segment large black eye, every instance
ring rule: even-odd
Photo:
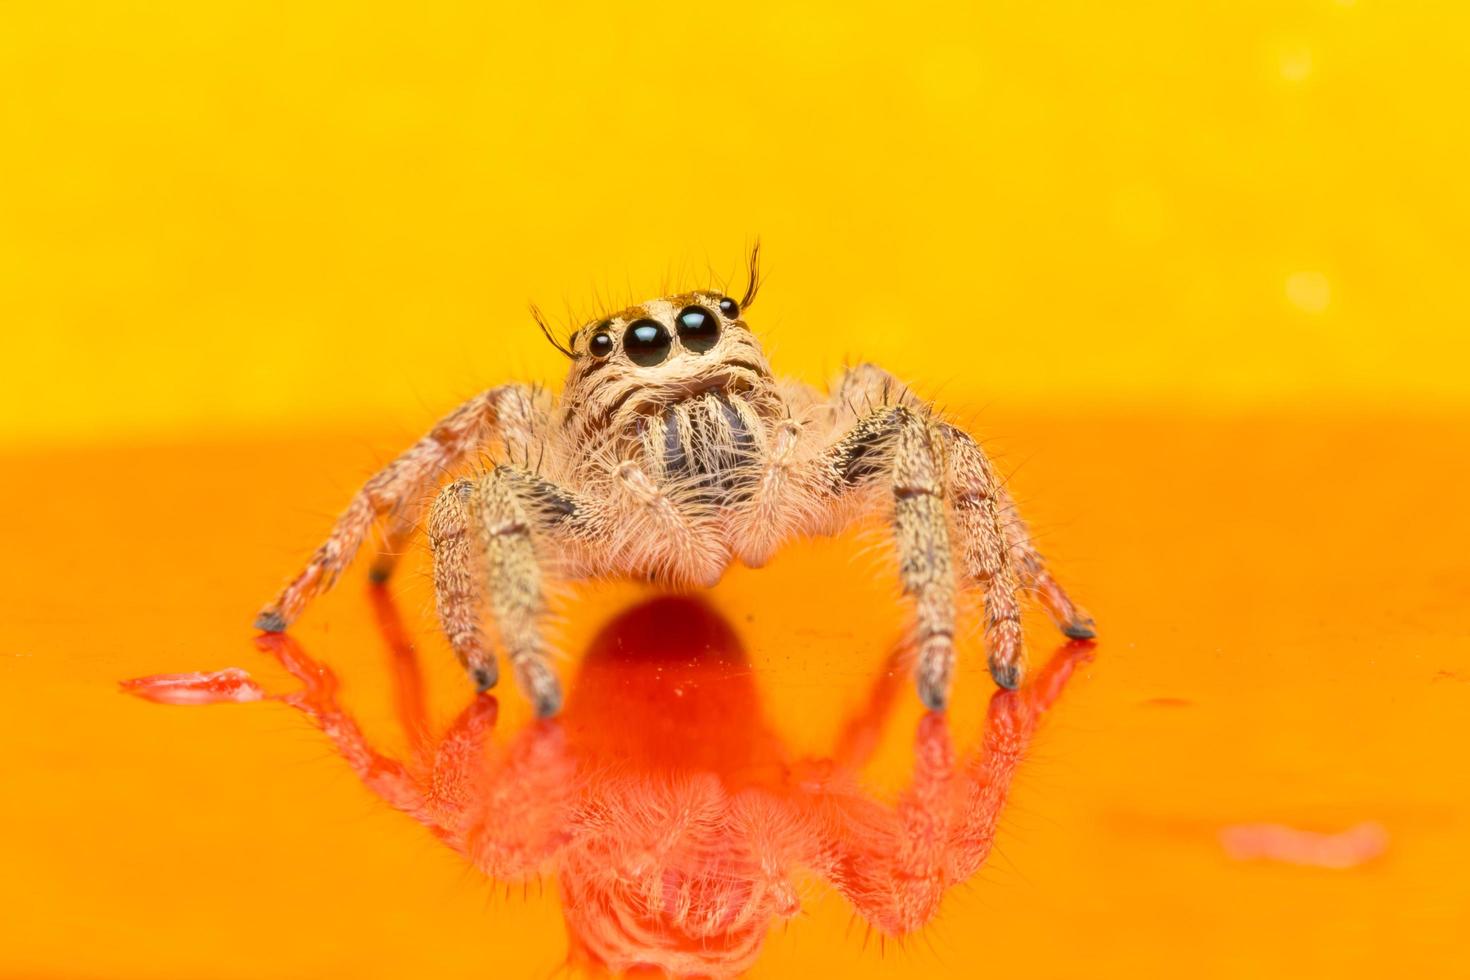
[[[738,318],[740,311],[738,303],[729,297],[722,297],[719,301],[718,305],[720,310],[727,318],[732,319]]]
[[[623,344],[628,357],[636,364],[642,366],[651,366],[659,364],[667,358],[672,346],[672,337],[663,325],[653,320],[637,320],[629,326],[624,336]]]
[[[589,341],[589,352],[595,357],[604,358],[613,352],[615,345],[612,337],[608,333],[600,332],[593,335]]]
[[[676,318],[678,332],[681,343],[689,350],[700,353],[710,350],[718,341],[720,329],[718,320],[713,313],[700,306],[690,306],[681,311]]]

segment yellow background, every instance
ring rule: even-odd
[[[1176,3],[639,4],[46,2],[6,3],[0,14],[0,298],[7,380],[0,388],[0,440],[90,440],[362,419],[423,422],[457,398],[508,375],[555,380],[563,366],[525,316],[526,300],[590,317],[602,304],[737,277],[745,245],[760,234],[772,273],[756,319],[784,369],[818,380],[850,355],[873,359],[928,381],[956,402],[1156,401],[1255,406],[1352,398],[1382,403],[1464,403],[1470,317],[1464,272],[1470,203],[1464,4],[1369,0]]]

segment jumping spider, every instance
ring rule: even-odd
[[[504,461],[477,478],[459,478],[442,489],[428,515],[438,615],[454,651],[482,692],[498,682],[498,663],[483,630],[487,605],[519,685],[543,717],[558,712],[562,695],[541,635],[544,569],[553,561],[567,577],[636,576],[678,588],[713,586],[736,559],[758,568],[787,540],[801,534],[831,535],[889,501],[902,586],[915,600],[916,679],[920,698],[932,710],[946,706],[953,670],[957,590],[983,588],[991,675],[1005,689],[1018,687],[1024,667],[1019,597],[1023,589],[1034,590],[1065,636],[1092,638],[1093,622],[1049,575],[1010,497],[978,444],[877,367],[863,364],[846,371],[829,394],[773,375],[760,345],[743,319],[759,286],[758,247],[751,255],[749,284],[741,301],[705,290],[652,300],[576,330],[564,347],[537,314],[543,333],[572,363],[560,400],[523,384],[495,387],[468,401],[364,485],[301,573],[257,616],[256,628],[280,633],[345,570],[378,518],[387,521],[386,539],[371,572],[384,582],[418,521],[422,494],[446,471],[465,467],[487,444],[500,446]]]

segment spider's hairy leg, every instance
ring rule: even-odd
[[[990,672],[1000,686],[1013,689],[1018,686],[1025,666],[1019,587],[1010,549],[1002,527],[998,497],[998,482],[988,459],[974,442],[952,427],[940,426],[936,430],[948,456],[951,505],[966,577],[983,587]]]
[[[935,423],[937,449],[945,458],[947,474],[946,489],[966,581],[984,587],[990,671],[1002,687],[1015,688],[1024,670],[1024,655],[1019,617],[1021,587],[1035,591],[1061,632],[1076,640],[1094,636],[1093,619],[1072,601],[1049,573],[1013,503],[982,449],[969,434],[945,421]],[[913,406],[917,404],[907,387],[886,371],[869,363],[848,369],[833,390],[832,403],[839,416],[886,405]]]
[[[476,482],[469,479],[461,479],[445,486],[430,509],[428,530],[433,556],[433,570],[436,605],[443,631],[456,655],[480,692],[496,686],[499,676],[498,664],[485,639],[482,625],[485,613],[486,556],[480,545],[481,536]]]
[[[531,445],[546,410],[536,404],[536,392],[526,386],[510,385],[487,390],[459,407],[407,451],[371,478],[354,497],[327,537],[302,570],[256,618],[256,628],[269,632],[281,632],[294,622],[311,599],[330,588],[357,553],[376,519],[392,516],[393,524],[386,550],[373,574],[380,582],[392,570],[392,556],[402,549],[404,530],[413,528],[421,494],[447,469],[459,464],[496,433],[509,445]]]
[[[927,421],[907,410],[897,409],[899,425],[893,463],[894,526],[899,552],[900,572],[906,592],[915,597],[918,651],[916,670],[921,698],[930,709],[941,710],[947,705],[954,661],[956,587],[948,524],[945,512],[942,464]]]
[[[995,474],[986,456],[972,436],[952,425],[941,423],[940,430],[951,456],[951,467],[956,473],[967,473],[970,491],[991,498],[982,509],[994,511],[994,521],[998,523],[1006,545],[1012,568],[1021,585],[1036,592],[1049,616],[1063,634],[1072,639],[1090,639],[1096,636],[1094,621],[1086,611],[1074,603],[1049,573],[1044,559],[1033,543],[1029,530],[1010,495]],[[983,582],[983,570],[972,563],[971,574]],[[976,536],[985,533],[985,527],[976,527]],[[967,553],[980,546],[966,544]]]
[[[857,413],[858,417],[892,405],[908,405],[912,407],[916,402],[906,385],[884,369],[869,363],[862,363],[851,366],[844,371],[833,390],[832,401],[834,405]]]
[[[935,433],[929,419],[909,407],[898,405],[880,409],[864,418],[824,454],[821,464],[837,494],[886,474],[893,497],[893,528],[898,551],[900,575],[906,593],[915,598],[917,658],[916,675],[920,697],[930,709],[941,710],[947,703],[954,658],[956,583],[944,497],[943,455],[938,451]]]
[[[561,705],[562,695],[558,679],[549,666],[539,623],[545,609],[541,567],[534,551],[530,519],[506,470],[498,468],[480,483],[481,537],[486,554],[486,576],[492,610],[501,642],[521,690],[534,704],[538,714],[544,717],[557,713]]]
[[[434,504],[430,519],[438,608],[445,633],[480,691],[498,680],[494,656],[485,643],[481,625],[487,599],[499,636],[520,688],[543,718],[558,712],[562,697],[559,681],[547,662],[540,621],[545,609],[541,570],[532,535],[536,525],[553,534],[574,522],[584,510],[573,496],[531,473],[501,465],[477,481],[461,480],[446,487]]]
[[[411,539],[418,528],[419,518],[417,508],[406,506],[390,516],[387,528],[382,533],[382,543],[369,571],[370,581],[375,584],[385,584],[392,576]]]
[[[1049,573],[1044,558],[1034,545],[1028,528],[1007,491],[1001,486],[999,497],[1001,520],[1023,583],[1037,592],[1049,616],[1062,633],[1072,639],[1084,640],[1096,637],[1095,621],[1086,610],[1075,603]]]

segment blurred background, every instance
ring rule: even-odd
[[[252,645],[255,610],[302,561],[360,482],[466,396],[508,379],[559,383],[565,364],[532,324],[529,300],[567,327],[667,290],[743,284],[745,257],[759,235],[768,279],[749,319],[782,371],[819,383],[850,359],[875,360],[937,398],[986,440],[1069,589],[1097,615],[1102,637],[1023,766],[989,866],[953,895],[924,937],[880,953],[832,889],[804,880],[802,916],[770,934],[756,976],[973,976],[977,970],[1043,976],[1464,976],[1469,909],[1451,868],[1470,862],[1470,639],[1465,488],[1470,485],[1470,112],[1470,8],[1463,3],[1368,0],[689,4],[11,0],[0,8],[0,508],[11,520],[0,578],[0,782],[12,804],[0,814],[0,977],[541,976],[564,966],[568,941],[554,889],[509,897],[361,787],[316,730],[278,704],[176,711],[118,695],[118,680],[163,672],[248,668],[272,694],[293,687]],[[907,624],[880,534],[793,545],[760,573],[737,569],[706,598],[741,638],[769,724],[795,757],[823,757]],[[359,568],[291,633],[343,677],[342,698],[369,736],[394,749],[391,678]],[[438,633],[420,545],[391,587],[421,653],[436,722],[464,707],[464,681]],[[628,584],[583,586],[558,597],[560,670],[571,683],[594,634],[647,591]],[[973,745],[992,689],[971,615],[950,719],[962,748]],[[904,697],[864,779],[888,801],[911,773],[918,700]],[[1054,631],[1028,623],[1033,664],[1054,650]],[[522,701],[504,694],[501,735],[527,722]]]
[[[1470,306],[1464,282],[1470,200],[1470,119],[1463,110],[1468,12],[1458,3],[1366,0],[1261,0],[1226,3],[1051,3],[637,4],[117,3],[6,3],[0,35],[0,287],[9,380],[0,390],[0,441],[141,439],[321,423],[425,421],[456,399],[506,376],[558,379],[563,365],[526,317],[528,299],[569,321],[661,290],[737,279],[747,244],[761,235],[771,276],[757,319],[784,369],[816,380],[857,355],[925,380],[955,402],[1183,404],[1240,407],[1351,402],[1384,405],[1463,404]]]

